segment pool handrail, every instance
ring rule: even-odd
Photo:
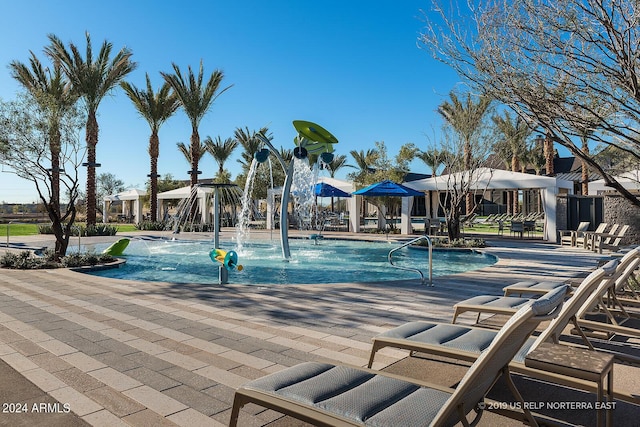
[[[400,266],[394,264],[392,257],[393,253],[403,248],[408,246],[421,240],[426,240],[428,244],[429,268],[429,286],[433,286],[432,275],[432,244],[431,239],[427,236],[423,235],[404,243],[401,245],[391,250],[388,255],[388,260],[391,266],[395,268],[410,271],[414,271],[418,273],[421,277],[421,284],[425,284],[425,278],[423,273],[420,269],[416,268]]]

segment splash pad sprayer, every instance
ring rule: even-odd
[[[312,122],[296,120],[292,124],[299,134],[294,140],[296,146],[294,149],[294,156],[298,159],[305,159],[310,154],[319,154],[325,163],[329,163],[333,158],[333,145],[339,141],[329,132],[320,126]],[[284,260],[287,261],[291,258],[288,237],[288,216],[286,212],[289,200],[294,171],[294,159],[287,165],[279,152],[264,135],[258,133],[256,136],[267,148],[260,150],[254,154],[254,158],[261,163],[267,160],[269,152],[273,153],[285,172],[285,179],[282,192],[281,203],[281,211],[284,210],[280,215],[280,232],[282,251]]]
[[[220,243],[220,188],[236,187],[236,184],[215,183],[210,184],[201,184],[200,187],[209,187],[213,188],[213,206],[214,216],[213,220],[214,224],[214,247],[209,254],[212,261],[221,263],[218,267],[219,271],[219,284],[224,284],[228,283],[228,272],[236,267],[240,272],[242,269],[242,265],[238,265],[238,261],[237,254],[233,251],[226,252],[219,249]]]

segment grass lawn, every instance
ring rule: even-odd
[[[7,227],[9,227],[9,235],[12,236],[38,235],[38,224],[0,224],[0,236],[7,236]]]
[[[7,227],[9,227],[9,236],[20,236],[35,235],[39,234],[38,229],[38,224],[0,224],[0,239],[7,234]],[[119,232],[130,232],[137,231],[135,225],[131,224],[109,224],[116,226]]]

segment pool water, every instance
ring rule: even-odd
[[[371,282],[395,280],[419,279],[419,273],[396,269],[389,265],[387,258],[389,251],[399,244],[334,240],[324,239],[319,241],[291,239],[291,258],[287,263],[283,259],[280,245],[271,243],[251,243],[244,246],[243,251],[238,253],[239,263],[244,267],[242,271],[234,270],[229,272],[229,283],[256,284],[297,284],[355,282]],[[124,252],[126,264],[120,268],[91,272],[100,276],[133,280],[209,284],[218,282],[218,263],[210,260],[209,253],[213,246],[212,241],[159,241],[133,240]],[[433,250],[433,277],[482,268],[495,263],[497,259],[493,256],[476,251],[444,250]],[[419,268],[428,278],[428,251],[409,248],[404,248],[394,253],[393,260],[396,265]],[[221,245],[223,250],[236,250],[231,243]]]

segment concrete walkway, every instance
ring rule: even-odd
[[[434,288],[421,286],[416,280],[397,283],[266,286],[229,284],[224,286],[128,281],[102,278],[61,269],[33,271],[0,270],[0,392],[0,425],[49,426],[53,425],[138,426],[216,426],[228,424],[234,389],[247,381],[304,361],[321,361],[366,366],[371,336],[410,320],[450,321],[454,302],[482,293],[500,294],[503,285],[525,279],[562,279],[573,277],[596,265],[600,255],[536,241],[525,241],[507,238],[491,241],[487,251],[500,258],[496,265],[472,272],[434,279]],[[278,413],[248,404],[241,415],[241,426],[301,425]],[[406,359],[407,352],[385,349],[376,359],[375,370]],[[639,379],[640,368],[623,367],[634,370],[616,376],[616,380]],[[44,246],[40,235],[19,240],[25,246]],[[493,425],[500,420],[488,414],[479,425]],[[211,239],[208,234],[181,236]],[[230,239],[230,232],[223,232],[222,239]],[[100,237],[83,243],[106,240]],[[626,388],[637,384],[621,382]]]

